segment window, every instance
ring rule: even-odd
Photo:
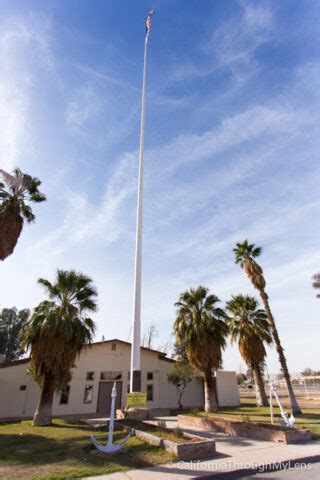
[[[153,401],[153,386],[152,384],[148,384],[147,387],[147,401]]]
[[[116,343],[112,343],[111,348],[112,351],[116,351],[117,344]]]
[[[68,384],[68,386],[64,388],[61,392],[60,400],[60,404],[68,404],[70,390],[70,386]]]
[[[130,393],[130,385],[128,382],[127,387],[127,393]]]
[[[153,372],[147,372],[147,380],[153,380]]]
[[[95,378],[95,372],[86,372],[86,380],[93,381]]]
[[[122,372],[116,371],[115,372],[111,371],[104,371],[100,373],[100,380],[105,380],[109,381],[120,380],[122,377]]]
[[[20,389],[20,391],[24,391],[28,388],[27,387],[26,385],[20,385],[19,391]]]
[[[128,381],[130,381],[131,372],[129,370],[128,372],[128,376],[127,377]]]
[[[88,404],[92,403],[93,391],[93,386],[91,385],[85,385],[84,392],[84,397],[83,402],[84,404]]]

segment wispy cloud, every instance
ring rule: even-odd
[[[262,6],[252,2],[240,2],[240,15],[227,20],[213,31],[207,31],[198,46],[198,50],[204,55],[202,62],[199,58],[197,60],[183,63],[179,62],[175,65],[169,77],[170,81],[178,82],[185,80],[190,80],[195,78],[208,76],[223,70],[229,71],[237,83],[242,83],[253,75],[257,66],[255,59],[255,54],[258,48],[272,39],[274,30],[273,19],[273,13],[270,7],[266,4]]]
[[[50,46],[49,26],[43,17],[31,16],[27,18],[18,17],[4,18],[0,26],[0,69],[1,73],[0,84],[0,101],[1,105],[0,122],[1,135],[0,140],[0,166],[6,169],[11,169],[16,166],[25,163],[25,151],[31,148],[30,119],[31,100],[35,83],[34,75],[37,68],[52,68],[52,58]],[[32,51],[33,56],[28,55]]]
[[[121,218],[128,198],[136,191],[136,175],[137,155],[133,154],[126,154],[118,163],[116,169],[107,183],[104,191],[97,195],[97,200],[93,202],[88,199],[84,194],[70,188],[66,189],[64,193],[64,217],[61,225],[32,245],[31,249],[35,248],[49,255],[60,255],[67,251],[71,250],[75,244],[83,243],[89,240],[97,244],[102,244],[106,247],[118,240],[122,236],[128,236]]]
[[[76,63],[73,67],[78,79],[77,85],[70,91],[66,95],[65,117],[67,126],[71,132],[91,147],[94,146],[101,151],[105,151],[106,147],[114,145],[121,140],[123,141],[132,131],[135,125],[134,119],[137,114],[140,103],[138,101],[139,95],[137,90],[134,86],[122,79],[112,71],[107,73],[92,68],[86,65]]]
[[[147,325],[152,317],[161,327],[161,340],[165,341],[170,333],[174,314],[173,304],[180,291],[203,282],[225,301],[232,293],[247,292],[256,295],[244,273],[234,263],[232,249],[234,243],[246,237],[265,247],[261,261],[266,274],[268,289],[280,331],[288,330],[284,340],[290,363],[296,361],[292,331],[297,331],[301,317],[311,330],[318,318],[318,304],[313,303],[309,275],[319,269],[319,257],[315,252],[319,243],[318,199],[320,114],[318,109],[320,68],[318,53],[312,58],[303,55],[303,42],[296,37],[294,46],[288,44],[286,19],[280,18],[275,2],[237,2],[229,13],[215,6],[215,18],[208,17],[201,25],[201,33],[182,32],[193,40],[189,50],[175,46],[175,37],[162,39],[161,53],[156,44],[152,45],[155,62],[150,64],[145,162],[143,265],[143,321]],[[138,157],[137,151],[140,104],[140,76],[141,48],[138,55],[135,46],[113,41],[113,32],[103,31],[100,36],[57,24],[46,17],[25,15],[7,18],[0,26],[0,127],[3,133],[0,139],[0,166],[5,169],[18,165],[40,176],[49,201],[39,207],[36,224],[25,228],[15,252],[2,266],[6,282],[2,296],[3,302],[12,302],[22,307],[35,303],[41,297],[33,282],[39,276],[52,277],[57,267],[76,268],[91,275],[99,287],[100,311],[96,318],[101,334],[126,337],[130,331]],[[287,66],[288,51],[298,45],[300,49],[294,64]],[[235,368],[234,351],[227,354],[225,366]],[[277,59],[272,55],[280,37],[286,52],[277,51]],[[193,26],[195,16],[187,19]]]

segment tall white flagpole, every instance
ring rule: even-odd
[[[143,209],[143,188],[144,166],[144,136],[145,114],[146,80],[147,54],[147,48],[150,26],[148,31],[148,21],[147,19],[147,32],[145,37],[144,52],[143,80],[142,87],[141,123],[140,134],[139,168],[138,191],[137,211],[136,230],[135,274],[134,281],[134,300],[133,319],[132,336],[131,359],[130,384],[130,392],[141,392],[141,378],[140,355],[141,329],[141,280],[142,258],[142,231]],[[149,12],[148,19],[151,17]]]

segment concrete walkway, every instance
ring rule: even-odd
[[[320,440],[301,445],[286,445],[270,442],[253,440],[246,438],[229,436],[225,434],[216,432],[202,432],[198,430],[183,430],[189,433],[195,433],[202,436],[215,439],[216,443],[217,456],[205,461],[177,462],[169,464],[150,467],[137,470],[133,470],[95,477],[89,477],[90,480],[171,480],[189,480],[199,478],[222,478],[226,476],[230,478],[237,476],[266,471],[268,469],[277,470],[283,463],[288,468],[293,468],[296,462],[296,469],[303,468],[302,462],[320,462]],[[176,426],[176,419],[172,417],[161,417],[147,423],[156,423],[160,419],[165,420],[168,428]]]

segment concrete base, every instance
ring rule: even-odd
[[[131,409],[130,407],[130,409],[125,412],[127,413],[125,413],[121,410],[117,410],[116,413],[116,418],[119,419],[127,418],[127,419],[143,421],[144,420],[151,418],[150,414],[151,412],[149,409],[145,408],[137,408]]]
[[[287,444],[302,443],[308,442],[312,440],[311,432],[308,430],[298,428],[294,429],[283,429],[279,426],[275,425],[241,421],[228,418],[210,416],[206,417],[202,416],[178,415],[178,424],[179,428],[185,428],[198,429],[210,432],[215,431],[222,432],[231,436],[235,436],[244,437],[252,439],[283,443]]]
[[[171,440],[164,439],[158,436],[152,434],[152,432],[148,432],[125,426],[125,432],[129,431],[134,435],[152,445],[165,448],[169,452],[176,456],[178,460],[188,461],[191,460],[198,460],[206,458],[211,458],[216,455],[215,440],[214,440],[194,434],[184,434],[186,442],[177,443]],[[188,439],[192,439],[193,440],[188,442]]]

